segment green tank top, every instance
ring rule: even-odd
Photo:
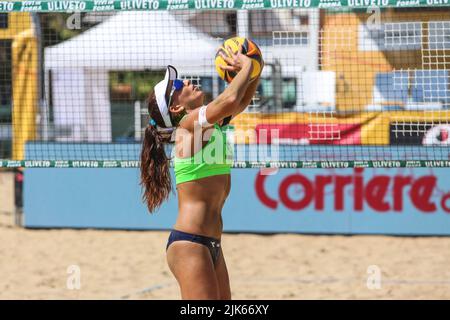
[[[178,184],[211,176],[226,174],[230,174],[233,157],[233,145],[227,143],[227,136],[226,131],[230,129],[229,125],[221,127],[217,124],[214,124],[214,128],[210,138],[206,145],[199,151],[191,157],[187,158],[182,158],[174,157],[174,167],[176,182]]]

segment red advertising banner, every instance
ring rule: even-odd
[[[381,213],[388,212],[403,213],[406,207],[412,207],[415,211],[423,213],[433,213],[439,210],[450,214],[450,190],[442,190],[438,184],[439,177],[432,173],[418,176],[414,175],[414,171],[408,172],[391,174],[381,173],[368,176],[363,168],[356,168],[351,175],[337,171],[331,174],[323,172],[305,175],[300,172],[296,172],[285,175],[274,185],[275,180],[272,176],[265,173],[258,173],[255,180],[255,192],[258,199],[265,207],[275,210],[279,208],[280,204],[291,211],[299,211],[309,208],[317,212],[323,212],[330,209],[339,212],[346,211],[361,212],[365,210],[370,210]],[[277,190],[277,196],[268,194],[268,188]],[[291,188],[296,188],[296,192],[289,192]],[[441,184],[445,182],[441,176]],[[325,210],[325,203],[329,204]]]
[[[269,144],[273,143],[286,144],[314,144],[337,145],[361,145],[361,125],[358,123],[349,124],[345,123],[312,123],[308,124],[300,123],[292,123],[290,124],[260,124],[256,125],[257,141],[259,143],[265,143]]]

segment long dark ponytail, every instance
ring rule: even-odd
[[[152,125],[148,125],[145,130],[140,159],[141,160],[140,169],[140,184],[143,189],[143,200],[146,204],[150,213],[154,212],[169,196],[172,190],[172,183],[169,169],[170,163],[170,158],[165,154],[164,143],[171,143],[171,133],[164,133],[158,132],[157,128]],[[164,122],[158,108],[155,95],[151,93],[148,99],[148,111],[150,116],[156,123],[159,127],[165,127]]]

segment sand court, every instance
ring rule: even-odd
[[[224,234],[222,242],[231,280],[232,296],[236,299],[450,299],[450,239],[443,237],[340,236],[282,234],[276,235]],[[2,213],[0,217],[0,253],[2,257],[0,265],[0,299],[179,299],[178,286],[165,263],[165,246],[169,232],[155,231],[69,230],[30,230],[14,226],[12,214]],[[80,289],[70,289],[70,279],[73,266],[79,269]],[[373,282],[370,278],[372,268],[378,268],[381,274],[379,289],[369,285]]]

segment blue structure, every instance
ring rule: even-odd
[[[272,175],[262,175],[259,169],[232,169],[232,190],[223,211],[225,232],[280,232],[356,234],[439,235],[450,235],[450,169],[407,168],[403,169],[282,169]],[[82,228],[143,229],[147,230],[170,229],[175,221],[177,210],[177,203],[175,194],[155,213],[150,215],[141,200],[138,169],[48,169],[25,169],[24,198],[25,226],[31,228]],[[422,156],[435,156],[436,148],[419,147],[389,148],[392,156],[417,154],[420,150]],[[106,151],[101,148],[81,150],[80,154],[93,155],[97,150]],[[28,154],[37,155],[36,145],[28,144]],[[313,146],[323,152],[333,152],[327,147]],[[447,148],[442,148],[442,160],[448,157]],[[59,154],[55,145],[54,155],[71,157],[64,153]],[[362,148],[358,146],[355,150],[345,147],[349,154]],[[122,145],[118,148],[131,148],[135,147]],[[390,154],[386,152],[384,160],[388,160]],[[52,146],[48,144],[44,150],[48,151]],[[100,152],[95,159],[102,160]]]
[[[414,82],[412,88],[412,97],[414,102],[440,102],[444,104],[450,103],[449,78],[449,70],[414,70]]]

